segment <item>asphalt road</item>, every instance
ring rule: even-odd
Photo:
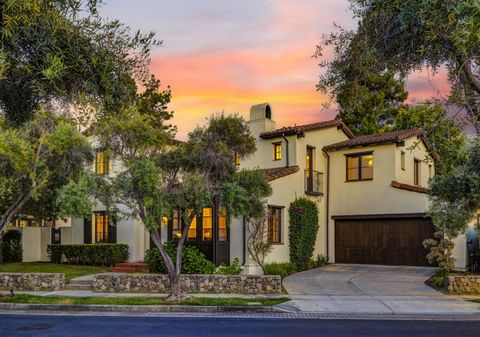
[[[167,336],[171,337],[178,336],[186,337],[193,336],[246,336],[250,337],[265,336],[286,337],[290,336],[301,337],[325,336],[346,337],[352,336],[359,337],[363,336],[374,337],[379,336],[386,337],[409,336],[407,337],[477,336],[480,329],[480,321],[423,321],[377,320],[373,321],[361,320],[331,320],[234,318],[180,317],[145,317],[91,316],[50,316],[16,315],[0,315],[0,337],[31,336],[53,337],[58,336],[93,337],[97,336],[120,337]]]

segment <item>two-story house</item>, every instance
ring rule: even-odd
[[[296,197],[307,196],[318,204],[320,229],[317,236],[314,253],[327,256],[330,262],[370,264],[411,265],[427,265],[422,241],[433,236],[434,227],[427,216],[428,202],[427,190],[429,178],[433,176],[435,167],[421,129],[404,130],[381,134],[357,137],[339,120],[277,128],[270,105],[266,103],[251,107],[248,124],[257,144],[257,150],[249,159],[234,158],[240,169],[261,170],[270,182],[273,192],[269,198],[266,222],[267,238],[274,246],[266,261],[289,261],[288,207]],[[139,219],[120,219],[115,223],[104,207],[98,203],[88,219],[72,219],[65,223],[57,221],[54,229],[41,232],[40,239],[24,234],[24,260],[46,260],[46,244],[51,243],[99,243],[108,242],[129,244],[131,261],[142,261],[145,250],[153,246],[148,233]],[[245,267],[245,273],[255,273],[259,271],[248,256],[248,227],[243,218],[232,219],[229,226],[224,210],[213,207],[204,209],[192,224],[186,242],[199,248],[215,263],[230,262],[237,257]],[[181,235],[182,223],[180,213],[176,212],[168,219],[164,219],[161,239],[165,242]],[[98,148],[93,169],[99,174],[114,174],[119,164]],[[458,238],[456,249],[457,267],[465,268],[465,238]]]

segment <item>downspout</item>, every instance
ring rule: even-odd
[[[330,200],[329,196],[330,184],[330,157],[327,151],[323,150],[324,153],[327,159],[327,163],[326,184],[326,200],[325,198],[326,206],[326,256],[328,262],[329,260],[329,209],[330,205],[329,204]]]
[[[286,144],[286,167],[289,167],[289,142],[287,138],[286,139],[285,134],[282,134],[282,138],[285,140]]]
[[[242,250],[243,257],[243,261],[242,265],[245,265],[246,261],[246,229],[247,231],[246,224],[246,217],[244,216],[242,217],[243,229],[243,252]]]

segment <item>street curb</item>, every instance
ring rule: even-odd
[[[153,313],[249,313],[253,314],[258,313],[281,313],[286,311],[274,307],[258,306],[199,306],[177,305],[99,305],[77,304],[36,304],[14,303],[0,303],[0,311],[50,311],[73,312],[108,312]]]

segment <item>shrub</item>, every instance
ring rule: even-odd
[[[18,230],[13,229],[8,231],[7,231],[3,237],[2,241],[0,245],[0,253],[3,258],[3,262],[22,262],[22,241],[21,243],[22,233]]]
[[[230,266],[222,263],[219,267],[216,268],[215,272],[216,274],[227,275],[237,275],[240,273],[241,269],[240,262],[238,258],[235,258]]]
[[[128,245],[124,244],[61,244],[59,245],[48,245],[47,251],[52,263],[62,263],[84,265],[107,266],[112,266],[118,263],[125,262],[128,258],[129,254],[128,249]]]
[[[265,275],[279,275],[283,278],[292,274],[295,273],[295,266],[290,262],[273,262],[269,263],[265,263]]]
[[[214,264],[206,258],[204,254],[199,251],[197,247],[185,245],[182,250],[182,264],[181,273],[186,274],[213,274],[215,270]],[[144,262],[148,265],[150,272],[161,273],[167,273],[167,271],[159,250],[156,248],[151,248],[146,251]],[[164,245],[167,254],[172,258],[174,264],[176,260],[176,245],[170,242]]]
[[[318,211],[316,203],[304,197],[300,197],[290,204],[289,211],[290,224],[289,227],[289,239],[290,259],[294,266],[296,271],[300,271],[307,270],[314,250],[314,246],[319,228],[318,219]]]
[[[328,262],[328,258],[321,254],[318,254],[316,259],[311,258],[309,265],[309,269],[312,269],[321,267],[327,264]]]

